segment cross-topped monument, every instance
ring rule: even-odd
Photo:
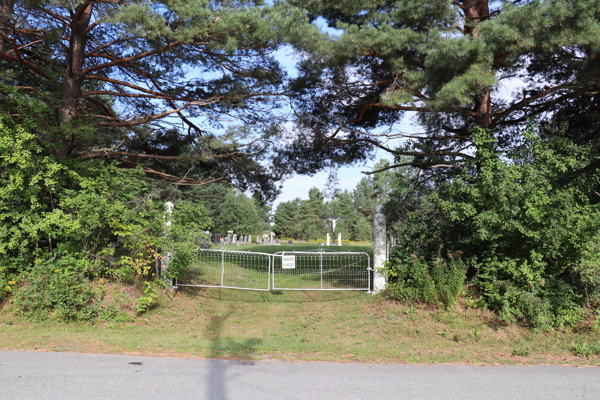
[[[331,221],[333,233],[337,232],[336,231],[336,222],[341,219],[347,219],[343,217],[336,217],[335,205],[333,205],[333,214],[331,217],[327,217],[327,220]]]
[[[336,221],[342,218],[327,218],[328,220],[332,222],[332,227],[334,234],[336,230]]]

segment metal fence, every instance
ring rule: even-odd
[[[272,288],[280,290],[371,290],[370,270],[370,258],[367,253],[357,252],[308,252],[295,251],[291,252],[279,252],[274,254],[272,271]]]
[[[194,263],[180,274],[174,285],[181,286],[216,287],[267,291],[271,289],[284,290],[371,290],[370,259],[368,253],[358,252],[304,252],[300,251],[280,252],[274,254],[239,251],[201,249]]]
[[[180,273],[179,277],[176,281],[176,286],[187,286],[214,287],[268,291],[269,287],[272,258],[272,254],[250,252],[223,250],[212,250],[202,249],[198,254],[194,263],[188,268]]]

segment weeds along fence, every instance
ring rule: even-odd
[[[176,286],[216,287],[236,289],[259,290],[267,291],[271,289],[282,290],[371,290],[371,268],[369,254],[361,252],[303,252],[299,251],[287,252],[279,252],[274,254],[240,251],[203,249],[198,254],[195,262],[188,268],[182,272],[176,282]]]

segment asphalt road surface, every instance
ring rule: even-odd
[[[331,363],[325,362],[239,361],[162,358],[127,355],[109,355],[7,351],[0,351],[0,399],[133,399],[142,400],[165,399],[258,399],[262,400],[315,399],[351,400],[358,399],[458,399],[462,400],[531,399],[600,399],[600,367],[528,366],[491,366],[487,367],[458,365],[390,365]]]

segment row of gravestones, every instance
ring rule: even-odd
[[[200,248],[208,248],[210,243],[216,246],[221,244],[226,245],[234,245],[263,244],[280,245],[280,239],[274,238],[274,232],[270,235],[264,234],[262,240],[258,234],[254,239],[253,235],[242,236],[238,237],[237,234],[228,233],[226,237],[216,233],[210,234],[210,231],[205,233],[209,235],[210,239],[201,239]],[[329,233],[327,233],[327,238],[326,245],[328,246],[333,245]],[[338,233],[337,246],[342,246],[341,233]],[[292,241],[288,241],[288,245],[292,245]],[[325,243],[321,244],[325,246]]]
[[[222,236],[217,233],[213,233],[210,237],[210,242],[214,245],[221,245],[219,244],[228,245],[238,245],[259,244],[263,244],[280,245],[280,240],[275,238],[272,231],[270,235],[264,234],[261,240],[260,234],[255,236],[251,235],[242,235],[238,236],[237,234],[228,233],[227,236]],[[201,248],[208,248],[209,239],[201,239]]]

